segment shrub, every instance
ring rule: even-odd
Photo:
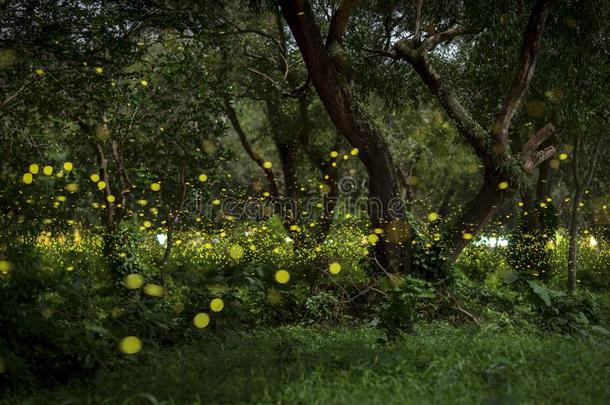
[[[508,271],[509,267],[506,261],[504,254],[505,249],[500,247],[492,248],[482,245],[469,244],[463,251],[455,265],[455,270],[460,271],[471,279],[477,281],[482,282],[489,276],[493,274]]]
[[[7,255],[11,264],[10,274],[0,278],[0,300],[3,304],[0,308],[0,345],[2,349],[2,357],[10,360],[7,375],[13,381],[32,383],[39,380],[50,383],[65,381],[75,375],[82,375],[94,372],[103,363],[107,363],[111,355],[112,342],[105,330],[98,327],[98,307],[94,301],[95,293],[86,290],[78,278],[62,269],[55,269],[41,266],[40,257],[31,244],[25,244],[18,246],[12,246]]]
[[[436,296],[435,290],[431,283],[421,279],[409,277],[400,277],[394,276],[387,279],[382,282],[383,288],[385,295],[380,303],[376,304],[376,309],[377,325],[385,331],[388,337],[392,338],[398,335],[402,332],[412,332],[416,320],[421,308],[430,303]]]

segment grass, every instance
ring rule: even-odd
[[[610,344],[607,336],[599,335],[584,339],[557,335],[535,335],[512,331],[487,331],[468,326],[456,327],[440,323],[421,325],[415,335],[407,335],[388,343],[381,342],[379,331],[365,328],[321,329],[290,327],[254,331],[247,334],[231,334],[220,339],[210,337],[191,343],[163,349],[146,348],[126,367],[106,367],[92,380],[76,381],[52,391],[34,389],[29,393],[10,394],[1,403],[180,404],[236,403],[368,404],[477,403],[610,403]]]

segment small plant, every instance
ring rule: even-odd
[[[409,277],[398,277],[394,276],[383,281],[385,295],[376,312],[378,319],[378,326],[384,330],[389,338],[394,338],[403,332],[412,333],[420,309],[424,306],[430,304],[432,300],[436,297],[435,288],[428,282],[421,279]]]
[[[310,323],[327,322],[332,321],[336,316],[335,310],[338,300],[336,296],[329,292],[322,291],[310,297],[305,302],[305,306]]]

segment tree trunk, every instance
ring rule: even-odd
[[[572,202],[569,230],[568,268],[568,290],[572,292],[576,290],[577,283],[576,279],[577,269],[577,255],[578,223],[579,217],[578,212],[579,206],[582,199],[583,193],[581,189],[577,189]]]
[[[474,236],[478,234],[495,214],[502,205],[511,198],[515,191],[505,190],[500,190],[498,187],[499,182],[494,175],[488,175],[486,170],[486,173],[483,185],[473,200],[467,206],[465,210],[456,223],[449,238],[450,246],[450,262],[455,261],[460,254]]]
[[[174,234],[175,228],[179,222],[184,210],[184,206],[187,198],[188,188],[185,176],[186,169],[183,167],[180,172],[179,179],[181,187],[179,205],[177,211],[173,214],[170,206],[167,218],[167,235],[166,246],[160,265],[160,280],[163,290],[164,295],[168,295],[168,266],[174,243]]]
[[[456,191],[455,184],[452,183],[449,187],[449,188],[443,196],[441,203],[438,209],[438,213],[440,217],[444,218],[448,216],[450,212],[450,210],[451,200]]]
[[[349,82],[349,77],[342,73],[341,61],[331,56],[316,24],[311,7],[308,1],[281,0],[280,4],[284,17],[290,28],[297,43],[313,84],[331,119],[340,133],[345,137],[352,147],[359,149],[359,156],[367,171],[369,179],[369,196],[372,227],[386,229],[386,233],[397,237],[385,237],[377,244],[376,257],[382,266],[392,271],[408,273],[411,267],[409,228],[404,218],[404,207],[396,203],[399,197],[397,179],[388,146],[383,138],[354,98],[352,86]],[[329,33],[329,46],[335,44],[341,36],[347,21],[342,18],[333,19]],[[396,204],[396,209],[392,210],[392,204]]]
[[[166,294],[168,285],[167,281],[168,277],[168,267],[169,259],[171,255],[173,247],[174,241],[173,235],[174,231],[174,222],[175,218],[170,214],[167,219],[167,234],[166,245],[163,256],[161,261],[160,270],[160,281],[163,288],[164,294]]]
[[[545,160],[539,165],[538,170],[538,176],[536,190],[536,197],[538,201],[540,201],[549,196],[551,188],[551,183],[550,185],[551,177],[551,173],[550,160]]]
[[[452,86],[442,79],[427,57],[439,44],[448,42],[467,31],[465,27],[455,24],[446,30],[430,35],[423,41],[404,38],[394,44],[393,53],[372,50],[382,56],[405,60],[412,66],[451,119],[455,122],[457,129],[474,150],[486,169],[484,184],[473,201],[466,207],[461,218],[450,233],[448,243],[451,249],[450,260],[455,260],[471,238],[479,232],[503,203],[511,197],[519,186],[518,175],[514,172],[522,170],[513,163],[515,156],[511,156],[508,136],[511,123],[529,86],[534,70],[544,28],[553,0],[537,0],[531,12],[522,42],[521,50],[514,77],[489,132],[480,125],[455,95]],[[537,149],[553,132],[553,125],[548,125],[528,142],[521,153],[523,169],[530,170],[553,153],[555,149],[549,148],[541,151]],[[503,191],[497,186],[506,181],[507,186]],[[514,166],[506,171],[507,166]]]
[[[577,282],[576,278],[577,266],[577,251],[578,225],[579,215],[578,210],[585,191],[590,185],[594,175],[599,155],[601,148],[601,144],[605,134],[601,131],[596,140],[592,152],[588,157],[590,164],[583,178],[579,169],[582,146],[581,134],[576,133],[574,138],[574,150],[572,160],[572,169],[573,179],[575,183],[575,191],[572,203],[572,209],[569,230],[568,272],[568,290],[572,292],[576,291]]]
[[[110,273],[119,277],[119,270],[124,261],[117,253],[117,247],[122,243],[118,239],[117,233],[121,219],[119,209],[112,203],[108,201],[108,197],[112,194],[110,186],[110,180],[108,172],[108,162],[105,156],[102,146],[98,142],[95,146],[97,154],[101,177],[101,180],[105,183],[104,194],[104,203],[106,208],[102,217],[102,221],[104,225],[104,233],[102,237],[103,241],[103,253],[108,263]]]

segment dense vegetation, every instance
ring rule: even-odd
[[[603,0],[460,1],[444,0],[186,1],[10,0],[0,1],[0,149],[0,403],[8,403],[442,403],[607,403],[610,399],[610,259],[609,36],[610,6]]]

